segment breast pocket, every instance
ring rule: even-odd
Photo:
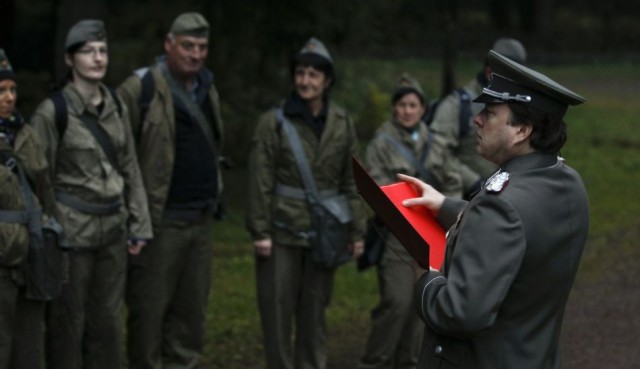
[[[72,127],[71,124],[65,133],[59,153],[58,158],[58,170],[73,176],[83,177],[87,176],[91,177],[100,175],[104,170],[100,162],[100,149],[98,144],[95,139],[87,129],[83,127]]]

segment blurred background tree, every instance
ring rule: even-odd
[[[461,82],[455,74],[457,64],[464,61],[478,62],[478,69],[493,40],[501,35],[519,38],[528,49],[531,61],[550,63],[615,59],[638,60],[640,33],[640,2],[628,0],[589,1],[525,0],[479,0],[471,2],[452,0],[371,0],[367,1],[329,0],[254,0],[232,1],[210,0],[185,0],[178,2],[166,0],[0,0],[0,46],[5,48],[21,78],[20,108],[28,115],[33,109],[65,75],[63,56],[64,37],[70,25],[83,18],[99,18],[105,20],[109,36],[110,64],[107,83],[116,86],[135,69],[150,64],[162,51],[162,40],[175,16],[183,11],[199,11],[209,19],[212,27],[208,65],[214,71],[223,102],[230,154],[238,162],[244,162],[250,131],[259,113],[277,103],[290,89],[289,58],[312,35],[326,43],[337,62],[339,92],[341,83],[347,83],[341,70],[342,60],[357,60],[421,58],[440,61],[439,78],[423,81],[434,97],[445,94]],[[350,106],[368,105],[348,96],[341,96],[358,123],[359,112]],[[371,87],[364,81],[363,99],[371,95]],[[356,72],[349,79],[367,77]],[[376,86],[385,91],[389,86]]]

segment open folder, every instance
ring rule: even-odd
[[[422,267],[426,269],[433,268],[440,269],[443,261],[446,242],[445,232],[427,208],[420,206],[408,208],[402,205],[402,200],[421,196],[411,184],[404,182],[400,182],[379,187],[356,158],[352,157],[353,171],[357,189],[360,194],[373,210],[382,220],[386,226],[396,237],[409,253],[418,263]]]

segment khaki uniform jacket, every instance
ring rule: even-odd
[[[451,226],[447,239],[445,262],[441,272],[429,271],[416,283],[415,298],[418,313],[427,325],[423,348],[418,368],[529,369],[560,369],[559,339],[564,311],[586,240],[589,224],[588,195],[579,174],[554,155],[533,153],[513,158],[500,168],[509,175],[508,183],[488,180],[486,186],[469,202],[446,199],[438,217],[444,227]]]
[[[85,214],[57,201],[57,218],[64,229],[71,247],[80,248],[92,248],[107,244],[121,237],[124,231],[129,238],[152,239],[151,223],[148,212],[146,197],[137,161],[133,139],[128,121],[127,108],[122,104],[122,116],[119,115],[117,105],[107,87],[101,84],[100,89],[103,95],[104,107],[98,118],[98,123],[108,134],[116,150],[119,168],[113,167],[99,144],[79,117],[85,111],[93,115],[98,115],[94,106],[84,100],[77,89],[70,83],[62,91],[68,102],[68,124],[62,138],[56,125],[54,104],[47,98],[35,111],[31,124],[39,134],[44,145],[46,158],[50,164],[50,173],[55,191],[65,192],[89,203],[106,204],[121,200],[126,204],[118,214],[100,216]]]
[[[408,132],[392,121],[388,121],[379,127],[370,143],[367,147],[365,160],[369,173],[379,186],[398,182],[397,173],[413,176],[417,176],[416,168],[401,155],[395,146],[383,137],[384,133],[411,149],[417,158],[422,158],[424,148],[430,150],[423,164],[424,168],[435,178],[439,185],[435,187],[445,195],[456,198],[462,198],[462,180],[451,159],[451,154],[448,150],[443,149],[443,145],[434,146],[432,140],[441,138],[435,137],[428,138],[430,134],[426,125],[421,122],[418,123],[417,140],[413,140],[412,134]],[[387,245],[394,250],[393,255],[402,256],[407,260],[411,260],[407,251],[392,234],[388,232]],[[427,140],[431,140],[429,146],[425,145]]]
[[[310,247],[306,240],[295,236],[289,231],[273,226],[272,222],[277,221],[287,225],[294,232],[307,232],[310,228],[310,220],[306,201],[274,195],[275,186],[279,184],[302,189],[304,185],[288,139],[282,128],[277,126],[275,110],[270,110],[261,116],[252,140],[253,149],[250,155],[248,192],[247,227],[254,240],[271,238],[275,244]],[[363,240],[365,224],[363,205],[357,193],[352,171],[351,156],[357,153],[357,141],[354,126],[344,110],[329,102],[325,127],[319,140],[310,125],[298,118],[289,117],[300,137],[301,143],[315,179],[318,190],[337,189],[348,196],[354,221],[351,226],[351,241]]]
[[[0,151],[10,152],[19,163],[30,181],[35,197],[35,205],[42,208],[44,214],[53,215],[54,207],[54,199],[43,147],[37,135],[30,126],[24,125],[17,134],[13,147],[0,139]],[[26,261],[29,245],[29,234],[26,224],[0,223],[0,267],[10,267],[22,265]],[[22,195],[18,176],[1,162],[0,167],[0,210],[22,211],[26,210]]]
[[[140,99],[142,86],[141,79],[138,75],[133,75],[127,79],[118,87],[117,91],[129,108],[129,117],[136,144],[139,164],[147,194],[149,206],[149,210],[154,226],[158,226],[162,220],[173,173],[175,154],[175,117],[173,100],[169,86],[159,70],[155,67],[150,67],[147,72],[153,74],[155,90],[144,120],[141,122]],[[212,83],[208,94],[215,119],[213,130],[216,139],[215,146],[219,153],[222,149],[223,123],[220,111],[219,94]],[[222,176],[218,165],[218,194],[222,191]]]
[[[463,182],[463,192],[469,191],[478,180],[488,178],[496,169],[495,165],[480,156],[477,152],[476,132],[477,128],[474,123],[470,122],[470,129],[466,136],[460,138],[460,125],[459,121],[460,111],[460,99],[455,92],[445,97],[438,106],[430,127],[434,134],[442,138],[433,144],[439,146],[444,144],[452,154],[452,159],[454,163],[451,167],[460,171]],[[482,85],[475,78],[463,87],[469,94],[473,101],[482,91]],[[472,103],[471,119],[480,112],[485,104]]]

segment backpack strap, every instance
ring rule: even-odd
[[[141,81],[141,91],[139,103],[140,111],[140,122],[143,122],[149,109],[151,101],[153,97],[155,88],[155,82],[153,74],[148,70],[150,69],[146,68],[146,72],[140,77]]]
[[[54,106],[54,119],[58,133],[59,140],[61,140],[66,130],[68,123],[68,115],[67,102],[62,90],[55,90],[50,96]]]
[[[116,105],[119,117],[122,117],[122,104],[116,92],[113,88],[109,87],[107,88],[110,94]]]
[[[458,95],[460,104],[459,119],[459,137],[461,138],[465,137],[470,132],[472,123],[470,121],[472,114],[471,96],[469,94],[464,88],[458,88],[455,90]]]

